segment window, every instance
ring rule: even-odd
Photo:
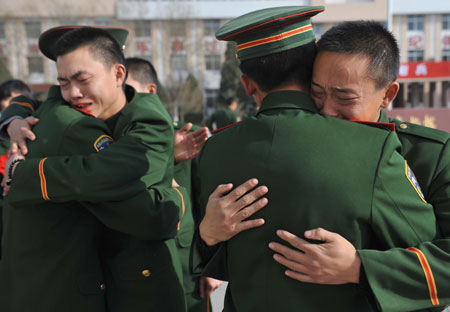
[[[37,21],[29,20],[24,22],[26,34],[27,39],[38,39],[41,33],[41,25],[40,21]]]
[[[442,60],[445,61],[449,61],[450,59],[450,49],[445,49],[447,50],[443,50],[442,53]]]
[[[424,29],[424,15],[409,15],[408,18],[408,30],[411,31],[423,31]]]
[[[152,27],[151,21],[142,20],[140,21],[135,21],[135,27],[134,25],[135,31],[135,37],[142,38],[146,38],[151,37],[152,29],[151,25]]]
[[[450,14],[446,14],[442,15],[442,29],[445,30],[450,30]]]
[[[207,89],[205,90],[206,96],[206,101],[207,115],[209,115],[213,111],[216,106],[219,90],[213,89]]]
[[[408,53],[408,62],[424,61],[424,51],[422,50],[409,50]]]
[[[423,107],[424,105],[424,84],[422,83],[412,83],[408,84],[408,103],[410,107]]]
[[[97,17],[95,18],[94,19],[94,25],[99,26],[111,26],[115,23],[113,23],[113,19],[108,17]]]
[[[30,74],[33,73],[43,73],[44,70],[43,65],[43,61],[42,57],[38,56],[31,56],[27,57],[28,61],[28,69]]]
[[[79,25],[79,24],[76,18],[72,17],[63,17],[59,19],[59,25]]]
[[[169,24],[170,26],[170,36],[173,37],[186,37],[186,22],[184,21],[173,21]]]
[[[220,25],[220,20],[205,20],[203,24],[204,26],[204,36],[211,36],[215,37],[215,34],[218,29],[219,29]]]
[[[205,55],[205,64],[206,70],[220,70],[221,68],[220,55]]]

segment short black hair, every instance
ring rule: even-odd
[[[309,90],[311,81],[313,65],[317,49],[314,41],[305,45],[277,53],[263,56],[242,61],[240,67],[242,73],[246,75],[256,82],[262,91],[267,92],[282,86],[294,83],[298,83],[303,87]]]
[[[142,86],[152,83],[159,85],[157,73],[152,63],[144,59],[136,57],[126,58],[126,65],[128,73],[135,80],[139,82]]]
[[[225,101],[226,106],[229,106],[234,102],[238,100],[234,97],[228,97]]]
[[[3,100],[10,97],[13,91],[24,95],[30,98],[32,97],[32,92],[28,85],[22,81],[17,79],[10,79],[12,80],[7,80],[1,83],[0,86],[0,100]]]
[[[116,62],[125,66],[125,58],[117,41],[104,30],[92,27],[80,27],[67,32],[59,38],[55,44],[55,53],[57,57],[71,52],[81,47],[87,46],[92,53],[93,57],[102,62],[107,68],[111,68]]]
[[[395,81],[398,75],[400,59],[397,42],[392,33],[379,23],[374,21],[364,21],[360,20],[340,23],[324,33],[317,44],[318,48],[318,52],[326,51],[331,52],[344,53],[353,55],[358,54],[368,57],[369,61],[368,68],[368,74],[375,82],[377,88],[383,88],[389,83]]]

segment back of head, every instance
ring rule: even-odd
[[[252,79],[262,91],[267,92],[286,86],[295,84],[304,89],[309,90],[314,58],[316,53],[315,38],[310,18],[323,11],[325,7],[319,6],[282,6],[253,11],[238,17],[226,23],[215,33],[218,40],[233,41],[237,43],[237,56],[241,60],[240,67],[242,73]]]
[[[3,100],[8,98],[14,93],[20,94],[24,95],[28,97],[32,97],[32,93],[30,88],[23,81],[15,79],[11,79],[13,80],[7,80],[0,84],[0,100]]]
[[[324,51],[349,54],[354,55],[359,54],[368,58],[369,61],[368,70],[369,77],[375,81],[377,87],[380,88],[397,79],[399,67],[399,49],[395,38],[387,29],[377,22],[371,21],[352,21],[341,23],[333,27],[324,34],[317,43],[319,53]]]
[[[125,66],[125,59],[120,46],[114,38],[103,29],[91,27],[79,27],[81,28],[76,28],[65,33],[61,36],[55,44],[55,55],[58,57],[71,52],[81,47],[89,47],[93,57],[103,63],[108,68],[117,63]]]
[[[291,49],[273,54],[263,56],[242,61],[240,67],[242,73],[248,76],[256,82],[262,91],[267,92],[287,85],[298,84],[305,89],[309,89],[312,73],[313,65],[316,53],[316,44],[313,42]]]
[[[144,86],[150,84],[159,85],[158,77],[156,71],[153,66],[150,62],[144,59],[135,57],[131,57],[126,59],[126,65],[128,73],[133,80],[135,80]]]

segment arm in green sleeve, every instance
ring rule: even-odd
[[[393,134],[387,140],[379,166],[375,183],[372,212],[372,225],[378,245],[369,249],[358,250],[366,277],[379,306],[382,311],[407,311],[433,307],[442,304],[438,296],[440,284],[445,295],[449,279],[440,281],[440,274],[444,271],[443,262],[439,265],[435,263],[436,257],[446,262],[450,260],[448,254],[442,254],[443,248],[448,250],[449,244],[442,241],[429,242],[439,236],[439,232],[433,207],[425,202],[415,184],[414,177],[408,172],[407,163],[394,148]]]

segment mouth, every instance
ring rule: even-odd
[[[92,103],[76,103],[72,104],[72,107],[75,109],[88,115],[92,115],[91,111],[90,110]]]

